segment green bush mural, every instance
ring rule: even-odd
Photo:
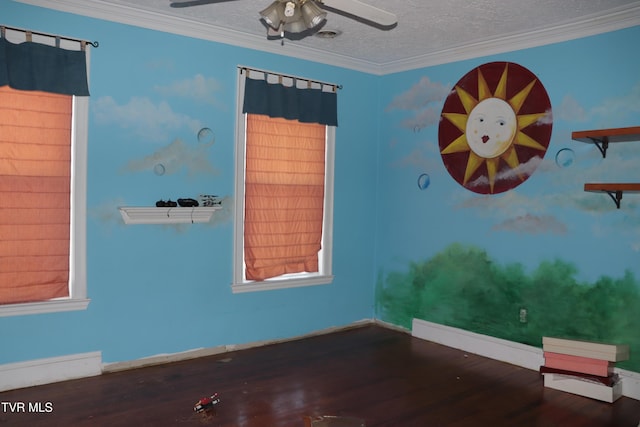
[[[410,329],[413,317],[503,339],[541,347],[542,336],[550,336],[630,345],[631,359],[617,364],[622,368],[640,372],[640,285],[632,273],[626,272],[621,278],[601,277],[594,284],[576,281],[576,267],[559,259],[542,262],[534,271],[527,273],[521,264],[498,265],[483,249],[454,243],[427,261],[410,263],[406,272],[379,273],[376,300],[380,319]],[[521,309],[526,309],[526,318],[521,319]]]

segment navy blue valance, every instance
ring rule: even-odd
[[[0,38],[0,86],[7,86],[20,90],[34,90],[62,94],[82,96],[89,96],[86,63],[86,52],[82,50],[75,51],[33,42],[25,42],[18,44],[13,44],[5,38]]]
[[[264,80],[253,79],[246,77],[245,82],[243,113],[248,113],[266,115],[272,117],[278,117],[293,120],[297,120],[304,123],[317,123],[332,126],[337,126],[337,95],[335,91],[329,92],[324,91],[320,88],[309,88],[301,89],[294,86],[285,86],[279,83],[272,84]]]

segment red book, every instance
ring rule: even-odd
[[[606,360],[549,352],[544,352],[545,362],[546,367],[581,373],[605,377],[609,376],[613,372],[614,364]]]

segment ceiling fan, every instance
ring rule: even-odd
[[[259,13],[262,21],[267,28],[267,38],[284,38],[286,34],[288,38],[299,39],[314,33],[326,23],[326,10],[334,12],[363,23],[384,30],[393,29],[397,24],[397,19],[395,15],[386,11],[366,4],[357,0],[276,0],[270,5]],[[170,6],[174,8],[179,8],[225,2],[234,0],[172,0]]]

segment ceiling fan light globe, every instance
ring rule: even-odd
[[[327,13],[323,10],[316,4],[312,1],[307,1],[301,5],[301,14],[308,29],[313,28],[325,21]]]
[[[294,33],[300,33],[307,30],[307,26],[303,20],[292,20],[294,21],[286,22],[284,26],[284,30],[285,32]]]
[[[260,16],[269,26],[276,30],[280,27],[280,23],[284,20],[283,12],[283,4],[278,1],[274,1],[273,3],[263,10],[259,12]]]

